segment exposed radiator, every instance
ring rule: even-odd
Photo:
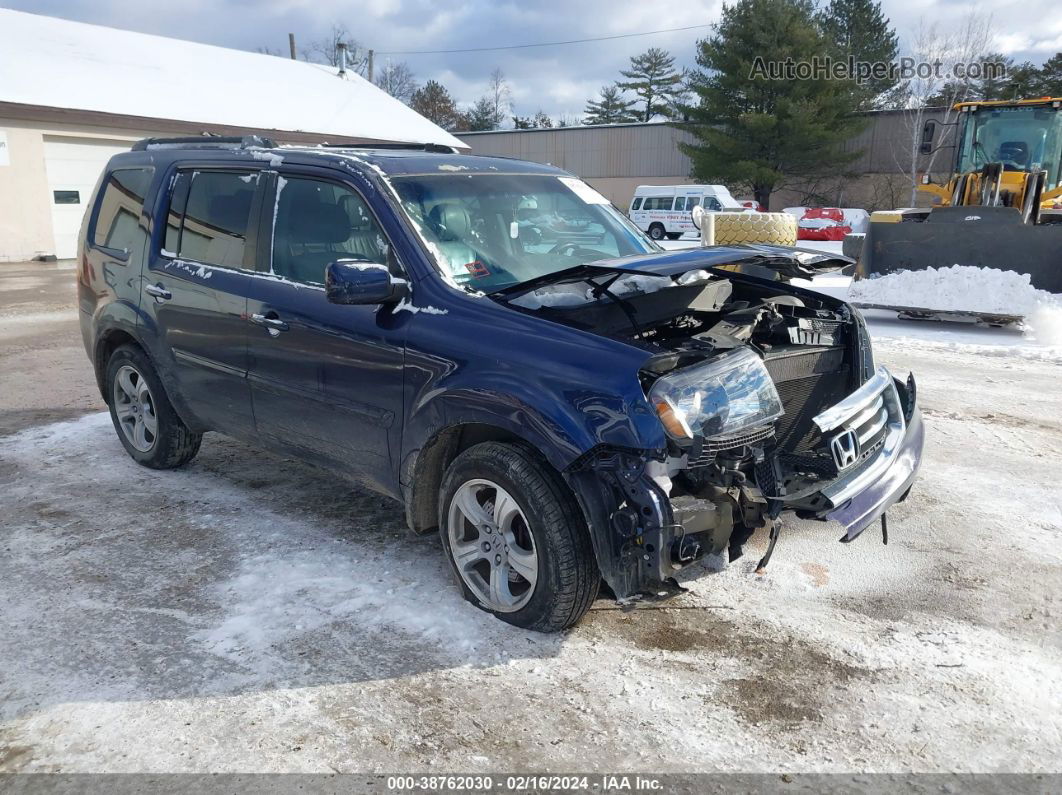
[[[849,370],[846,360],[846,349],[842,346],[796,346],[775,349],[767,354],[765,364],[776,385],[786,414],[778,421],[777,437],[779,447],[790,452],[806,452],[822,446],[823,441],[812,419],[825,408],[838,402],[852,391]]]

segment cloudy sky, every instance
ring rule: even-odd
[[[586,99],[616,79],[630,56],[655,45],[670,50],[682,65],[692,65],[696,40],[710,32],[710,24],[718,19],[722,0],[523,0],[449,0],[203,0],[0,0],[0,6],[252,51],[261,45],[287,53],[287,33],[294,32],[300,48],[327,35],[333,23],[344,23],[358,41],[378,53],[486,47],[608,36],[704,24],[701,29],[573,45],[461,54],[377,55],[377,65],[390,59],[407,61],[420,81],[430,78],[441,80],[461,103],[470,103],[483,92],[490,70],[500,66],[511,83],[515,111],[526,116],[541,108],[552,115],[581,116]],[[884,6],[902,40],[911,40],[921,20],[944,27],[957,26],[970,10],[993,16],[996,50],[1039,63],[1062,49],[1062,19],[1053,0],[994,0],[971,3],[966,0],[928,0],[918,3],[884,0]]]

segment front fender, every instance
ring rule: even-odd
[[[435,392],[417,405],[408,417],[405,431],[403,460],[445,429],[468,424],[480,424],[503,429],[526,442],[540,452],[557,471],[563,471],[586,452],[600,445],[639,450],[663,450],[666,445],[658,420],[649,414],[645,398],[603,393],[588,387],[573,387],[561,395],[549,390],[530,389],[525,378],[508,385],[508,389],[462,386]]]

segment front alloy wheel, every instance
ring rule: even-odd
[[[534,592],[538,574],[538,557],[533,533],[522,510],[511,495],[496,483],[485,479],[472,479],[459,486],[451,502],[448,517],[449,543],[459,576],[476,597],[490,610],[503,613],[514,612],[527,604]]]
[[[586,613],[597,594],[600,578],[585,518],[574,497],[556,471],[536,451],[522,444],[483,442],[463,451],[454,459],[443,478],[439,504],[440,537],[453,574],[465,599],[510,624],[537,631],[552,632],[570,627]]]

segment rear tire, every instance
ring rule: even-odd
[[[117,434],[130,457],[142,465],[156,469],[173,469],[188,463],[199,451],[202,435],[191,432],[174,410],[152,364],[142,349],[133,345],[125,345],[116,349],[109,359],[105,374],[108,403],[112,420]]]
[[[658,223],[652,223],[648,229],[648,234],[650,238],[656,241],[662,240],[665,236],[665,230],[662,224]]]
[[[443,479],[439,511],[440,537],[452,572],[466,600],[514,626],[542,632],[558,632],[575,624],[587,611],[597,595],[601,580],[582,511],[554,471],[528,448],[489,441],[470,448],[456,457]]]

